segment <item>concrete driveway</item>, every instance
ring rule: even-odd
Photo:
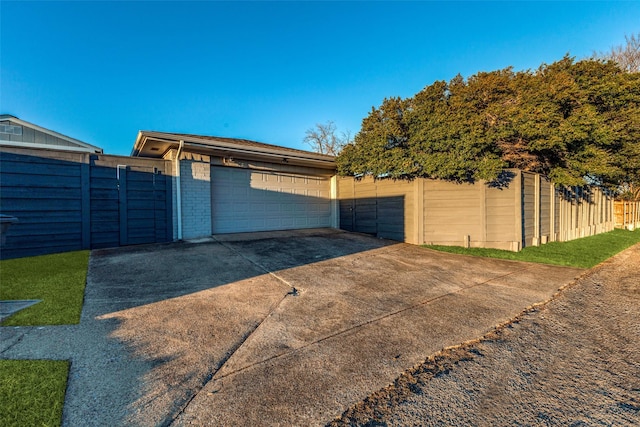
[[[22,335],[2,357],[33,357],[51,355],[72,360],[64,417],[64,425],[323,425],[340,415],[347,407],[392,382],[399,374],[442,348],[472,339],[514,316],[533,303],[548,299],[557,289],[581,274],[577,269],[452,255],[338,230],[320,230],[221,236],[197,243],[181,243],[92,251],[81,325],[53,329],[22,328]]]

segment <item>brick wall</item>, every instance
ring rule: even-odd
[[[180,170],[182,206],[182,235],[184,239],[196,238],[210,235],[212,234],[211,221],[211,170],[209,158],[206,156],[190,156],[192,159],[183,159],[180,163]]]

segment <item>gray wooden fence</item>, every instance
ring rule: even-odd
[[[4,259],[75,250],[101,248],[135,244],[172,241],[172,212],[170,164],[162,160],[143,159],[97,154],[3,147],[0,153],[0,213],[17,217],[18,221],[9,228],[0,255]]]
[[[415,244],[432,244],[495,248],[517,251],[528,246],[536,246],[553,241],[565,241],[613,230],[613,198],[598,188],[555,187],[545,176],[513,169],[505,171],[497,182],[458,183],[425,179],[403,180],[338,178],[338,195],[340,210],[340,228]]]

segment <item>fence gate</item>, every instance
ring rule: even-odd
[[[356,187],[354,180],[341,180],[339,190],[340,228],[349,231],[377,235],[377,201],[375,184],[359,182]]]
[[[407,214],[406,209],[407,189],[411,184],[400,182],[377,182],[372,179],[353,180],[341,178],[338,182],[339,190],[340,228],[349,231],[370,234],[378,237],[401,241],[406,240],[405,229]]]
[[[113,247],[125,245],[171,241],[173,236],[171,177],[166,174],[170,169],[169,162],[153,159],[134,159],[117,156],[29,149],[4,149],[0,153],[0,213],[17,217],[19,221],[8,229],[5,242],[0,253],[2,259],[76,250]]]
[[[125,245],[164,242],[168,240],[167,235],[167,212],[171,211],[170,198],[167,206],[167,191],[170,195],[170,183],[166,175],[162,174],[155,168],[149,171],[132,170],[128,168],[118,168],[119,178],[120,245]]]

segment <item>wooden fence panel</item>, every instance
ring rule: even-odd
[[[521,246],[521,237],[522,232],[521,221],[521,174],[514,171],[506,171],[501,185],[485,185],[485,209],[484,213],[485,217],[486,237],[482,247],[488,247],[509,250],[518,250]]]
[[[640,201],[615,201],[614,206],[615,228],[621,228],[631,230],[635,230],[636,228],[640,228]]]
[[[0,212],[17,217],[19,222],[9,228],[6,241],[0,254],[2,258],[37,255],[55,252],[78,250],[83,249],[82,224],[83,189],[81,178],[83,171],[81,167],[82,153],[75,156],[76,161],[44,158],[3,151],[0,154]]]
[[[356,183],[354,202],[354,231],[368,234],[377,235],[377,194],[375,181],[366,178]]]
[[[94,157],[90,170],[90,186],[91,196],[90,205],[91,218],[90,222],[91,232],[91,248],[105,248],[119,246],[120,240],[119,187],[116,168],[96,165]]]
[[[4,148],[0,153],[0,212],[17,217],[19,221],[10,227],[0,255],[2,259],[76,250],[111,247],[129,244],[164,242],[172,240],[172,179],[164,173],[170,170],[169,164],[163,160],[137,159],[115,156],[47,150],[12,148]]]
[[[539,175],[539,193],[540,197],[539,206],[539,233],[538,237],[541,243],[545,243],[552,240],[552,232],[554,216],[553,209],[554,211],[554,204],[552,200],[554,191],[553,190],[554,188],[551,182],[548,178]]]
[[[597,188],[569,187],[560,187],[556,190],[555,201],[559,211],[557,229],[558,241],[566,241],[610,231],[615,227],[611,213],[613,208],[613,198],[601,189]]]
[[[451,245],[463,245],[467,238],[470,242],[481,241],[486,233],[483,229],[484,216],[483,203],[483,190],[480,185],[433,180],[427,180],[424,185],[424,241],[436,244]]]
[[[340,212],[340,227],[349,231],[363,232],[417,244],[434,244],[497,248],[517,251],[527,246],[544,244],[551,241],[564,241],[612,230],[612,198],[597,188],[557,188],[545,177],[532,173],[509,169],[494,183],[479,182],[461,184],[437,180],[417,179],[411,181],[373,180],[370,176],[363,179],[341,178],[337,181]]]
[[[417,243],[420,238],[417,231],[417,224],[415,220],[416,210],[414,203],[415,188],[418,184],[417,180],[409,182],[402,180],[382,180],[377,183],[377,210],[376,214],[377,218],[377,236],[394,240]]]
[[[348,231],[355,231],[354,212],[354,189],[355,181],[351,178],[338,178],[337,181],[338,206],[339,212],[339,228]]]

